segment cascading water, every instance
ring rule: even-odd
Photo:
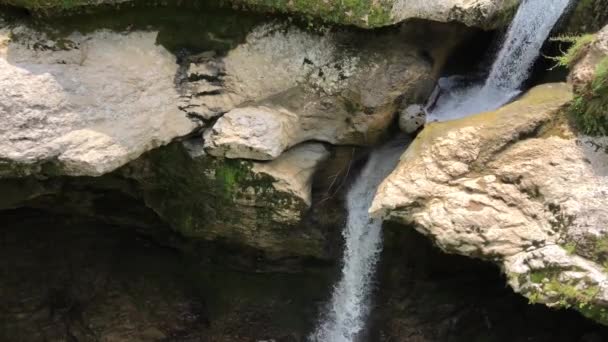
[[[449,80],[443,80],[443,87],[447,88],[445,93],[438,99],[434,109],[428,113],[427,121],[443,121],[459,118],[467,115],[495,109],[503,105],[519,94],[522,85],[528,77],[531,69],[540,54],[540,49],[553,28],[570,4],[571,0],[523,0],[509,28],[507,35],[484,84],[465,88],[454,87]]]
[[[373,276],[382,246],[381,226],[383,220],[370,218],[368,211],[380,183],[395,167],[404,148],[404,141],[396,141],[374,151],[370,157],[361,173],[349,191],[347,197],[347,205],[348,213],[347,224],[343,232],[346,248],[343,259],[342,278],[335,287],[326,315],[310,339],[316,342],[351,342],[363,330],[368,312]]]
[[[404,146],[396,147],[392,144],[373,152],[368,162],[347,196],[348,220],[343,234],[346,242],[341,279],[335,288],[324,319],[311,336],[311,340],[317,342],[353,342],[364,327],[369,307],[373,276],[382,246],[381,230],[382,220],[369,218],[368,210],[379,185],[395,166]],[[447,92],[439,98],[434,109],[428,116],[429,121],[452,119],[475,113],[498,108],[518,94],[540,52],[542,45],[561,16],[568,6],[571,0],[523,0],[511,25],[502,47],[484,84],[466,88],[454,86],[449,78],[442,81]]]

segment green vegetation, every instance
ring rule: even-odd
[[[551,269],[533,272],[528,276],[531,283],[535,284],[526,294],[530,302],[534,304],[539,302],[548,303],[564,308],[571,308],[576,310],[585,316],[602,324],[608,325],[608,309],[594,304],[595,299],[600,291],[599,286],[587,286],[585,280],[577,280],[565,281],[559,279],[560,269]]]
[[[605,57],[598,65],[596,69],[596,74],[594,80],[581,91],[579,91],[570,108],[570,111],[574,117],[578,127],[583,133],[591,135],[608,135],[608,57]]]
[[[601,29],[608,20],[608,3],[604,0],[579,0],[574,11],[570,17],[566,26],[568,32],[578,34],[586,32],[595,32]]]
[[[95,1],[87,0],[0,0],[0,3],[17,7],[25,8],[31,10],[45,10],[50,8],[63,9],[70,9],[79,6],[86,5],[90,5],[95,3]]]
[[[562,36],[550,39],[552,40],[550,41],[571,44],[567,51],[560,56],[554,57],[548,57],[556,62],[556,66],[570,68],[582,57],[582,54],[587,46],[592,43],[595,38],[595,34],[587,34],[580,36]]]
[[[343,24],[350,24],[365,27],[378,27],[390,24],[390,2],[385,0],[343,0],[339,1],[333,0],[232,0],[233,3],[247,9],[285,13],[298,13],[311,19],[318,18],[324,21]]]
[[[590,83],[582,87],[576,89],[577,93],[569,108],[569,112],[572,116],[578,128],[582,133],[590,135],[608,135],[608,57],[604,57],[597,65],[594,78]],[[580,36],[565,36],[553,38],[553,41],[563,42],[571,44],[568,50],[558,57],[550,57],[548,58],[556,62],[556,67],[572,68],[582,57],[587,49],[594,41],[596,36],[592,34],[587,34]]]
[[[562,246],[566,251],[569,255],[575,254],[577,247],[576,243],[574,242],[569,242]]]
[[[607,325],[608,323],[608,313],[606,308],[596,305],[593,302],[600,290],[598,286],[591,286],[581,289],[572,284],[565,283],[555,278],[545,285],[544,290],[550,292],[557,293],[559,299],[558,304],[565,308],[574,308],[585,316],[598,322]]]
[[[595,240],[594,244],[593,255],[593,260],[598,262],[603,263],[608,261],[608,236],[604,236]]]
[[[327,22],[364,27],[378,27],[390,24],[391,18],[390,14],[391,2],[387,0],[265,0],[225,0],[197,1],[193,3],[207,6],[211,3],[218,6],[238,8],[263,12],[293,14],[300,15],[312,21],[318,19]],[[104,5],[109,6],[120,6],[125,5],[116,0],[0,0],[0,4],[10,5],[23,8],[40,13],[53,13],[67,11],[71,11],[80,7]],[[164,6],[173,4],[160,2],[151,4],[146,1],[147,5],[156,5]],[[139,0],[134,0],[127,3],[138,3]],[[183,3],[175,1],[175,5]]]

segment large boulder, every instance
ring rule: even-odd
[[[397,30],[380,34],[338,31],[321,35],[290,27],[267,25],[259,27],[247,37],[246,42],[224,56],[195,56],[190,66],[187,81],[182,87],[190,96],[185,96],[182,108],[191,115],[206,120],[221,116],[205,136],[205,146],[210,155],[234,158],[273,160],[287,148],[309,140],[322,141],[338,145],[371,145],[378,142],[392,123],[398,110],[412,103],[424,102],[430,94],[447,55],[468,31],[461,27],[444,24],[409,23]]]
[[[393,5],[391,10],[391,14],[394,21],[400,21],[413,18],[417,18],[445,22],[449,22],[454,21],[463,23],[469,26],[475,26],[490,29],[500,27],[509,23],[511,17],[515,12],[521,0],[477,0],[473,1],[463,0],[396,0]]]
[[[74,34],[61,41],[46,40],[44,34],[19,27],[12,31],[0,30],[0,132],[0,176],[44,173],[53,175],[96,176],[109,172],[140,156],[144,152],[165,144],[196,129],[197,125],[177,108],[178,94],[173,82],[178,68],[175,57],[162,47],[155,44],[156,32],[135,32],[124,34],[100,31],[85,36]]]
[[[320,19],[327,22],[339,24],[354,25],[365,28],[370,28],[391,25],[410,19],[422,19],[445,22],[457,21],[467,25],[480,27],[488,29],[497,28],[507,24],[520,0],[412,0],[385,0],[381,1],[363,0],[352,1],[322,0],[293,1],[285,0],[269,1],[265,0],[230,0],[226,2],[234,7],[265,12],[277,12],[300,15]],[[74,10],[79,8],[102,5],[117,5],[131,2],[131,0],[74,0],[70,1],[48,0],[44,1],[24,0],[0,0],[0,4],[6,4],[26,8],[37,13],[51,13]]]
[[[338,144],[368,145],[376,142],[385,132],[398,108],[414,101],[423,101],[431,90],[440,69],[449,53],[469,32],[461,26],[421,23],[412,23],[397,30],[381,33],[338,30],[320,34],[309,32],[284,24],[263,24],[252,30],[244,41],[233,49],[222,53],[212,50],[179,60],[156,42],[158,32],[148,31],[115,32],[100,30],[85,34],[51,35],[19,25],[1,30],[0,67],[3,74],[0,115],[0,177],[23,176],[31,174],[85,176],[95,176],[110,172],[152,149],[193,133],[219,119],[207,136],[207,149],[211,155],[268,160],[278,157],[284,150],[310,139]],[[246,139],[272,130],[277,139],[238,141],[233,135]],[[269,119],[293,123],[279,131]],[[440,43],[448,36],[450,44]]]
[[[206,155],[199,141],[190,141],[184,144],[174,144],[151,152],[120,170],[120,175],[135,182],[141,190],[141,196],[145,203],[182,235],[189,238],[213,241],[223,241],[233,245],[249,247],[262,252],[269,258],[279,258],[289,256],[327,258],[326,241],[321,227],[303,227],[302,221],[311,204],[311,192],[312,178],[318,166],[330,153],[319,143],[302,144],[291,149],[272,162],[255,162],[240,160],[219,159]]]
[[[522,98],[496,111],[474,115],[460,120],[427,125],[403,156],[398,167],[381,185],[371,208],[373,215],[412,225],[447,252],[491,260],[502,267],[512,287],[532,300],[554,306],[571,306],[586,315],[603,323],[608,323],[608,273],[605,268],[607,257],[605,246],[608,235],[608,155],[602,141],[575,135],[561,115],[562,107],[572,99],[572,93],[565,84],[550,84],[534,88]]]

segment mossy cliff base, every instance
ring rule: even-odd
[[[576,95],[570,110],[577,123],[579,128],[583,133],[593,135],[608,135],[608,26],[592,36],[582,36],[566,55],[569,56],[567,66],[571,68],[571,72],[568,80],[573,84]]]
[[[308,19],[324,21],[328,23],[344,25],[353,25],[365,28],[371,28],[392,25],[410,19],[423,19],[446,22],[458,21],[467,25],[490,29],[506,26],[520,0],[505,0],[501,1],[483,0],[474,2],[459,0],[386,0],[375,1],[369,0],[348,0],[344,1],[332,0],[298,0],[294,1],[282,0],[216,0],[209,3],[185,2],[191,6],[218,6],[231,7],[251,11],[277,13],[301,16]],[[107,6],[128,6],[132,4],[132,0],[1,0],[0,4],[25,8],[36,13],[45,14],[78,12],[80,10],[102,5]],[[162,6],[167,3],[152,4]]]
[[[261,164],[240,160],[220,159],[204,155],[193,156],[180,144],[173,144],[140,158],[118,172],[141,185],[143,198],[147,206],[153,209],[178,232],[188,238],[225,241],[237,245],[253,247],[274,258],[292,256],[326,258],[323,233],[321,227],[303,227],[301,223],[311,203],[310,184],[317,164],[327,157],[328,153],[323,145],[315,144],[301,146],[285,154],[280,158],[268,164]]]
[[[103,210],[112,204],[107,202],[125,197],[125,203],[143,203],[174,231],[191,241],[213,241],[254,251],[267,260],[290,258],[326,260],[330,258],[328,240],[329,231],[338,223],[331,220],[342,216],[339,207],[327,206],[330,222],[309,222],[305,218],[311,204],[311,181],[318,164],[330,155],[322,144],[301,145],[271,163],[257,163],[240,160],[220,159],[204,155],[192,144],[174,143],[148,153],[114,172],[100,177],[12,178],[2,179],[0,187],[5,195],[0,206],[4,208],[31,207],[94,218],[115,224],[139,226],[141,231],[160,240],[166,239],[161,231],[156,231],[150,216],[131,204],[124,204],[132,208],[119,212]],[[102,196],[103,192],[117,197]],[[61,206],[52,205],[60,201]]]

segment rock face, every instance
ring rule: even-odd
[[[604,25],[608,24],[608,3],[602,0],[587,0],[578,2],[566,24],[565,31],[571,34],[578,34],[586,32],[595,32],[601,29]]]
[[[423,101],[431,90],[445,57],[467,32],[460,27],[422,23],[384,34],[360,33],[349,31],[315,34],[282,24],[261,25],[250,33],[245,42],[221,56],[212,50],[189,58],[185,65],[179,66],[174,56],[155,43],[157,32],[139,32],[117,33],[103,30],[84,35],[76,33],[54,40],[41,33],[22,26],[3,30],[0,66],[3,75],[1,100],[0,125],[0,176],[48,175],[96,176],[112,171],[147,151],[189,134],[219,118],[206,137],[206,149],[214,156],[266,160],[277,158],[286,149],[309,140],[323,141],[335,144],[367,145],[375,143],[385,132],[399,107],[414,101]],[[451,44],[438,44],[445,36],[454,38]],[[424,42],[417,43],[419,32],[428,34]]]
[[[472,1],[462,0],[452,0],[448,1],[440,0],[396,0],[392,8],[391,13],[394,21],[399,21],[414,18],[420,18],[444,22],[458,21],[470,26],[476,26],[486,28],[496,28],[509,23],[510,16],[514,14],[520,0],[476,0]]]
[[[141,200],[181,235],[197,240],[219,241],[260,251],[270,258],[299,257],[328,258],[327,226],[306,216],[311,206],[311,179],[319,164],[328,156],[323,142],[339,145],[370,145],[380,140],[393,123],[397,112],[411,103],[424,103],[451,51],[472,31],[460,25],[414,22],[377,32],[335,28],[322,33],[303,30],[282,22],[259,25],[225,50],[211,50],[174,56],[157,43],[157,32],[126,29],[122,32],[83,29],[83,33],[55,32],[41,33],[24,20],[12,22],[2,29],[0,65],[2,93],[0,99],[0,189],[7,195],[0,199],[0,207],[13,209],[26,205],[49,209],[55,201],[86,216],[94,215],[99,192],[106,191]],[[132,218],[119,217],[115,221],[133,222]],[[337,203],[335,216],[340,216],[343,210]],[[179,140],[191,139],[184,148]]]
[[[496,28],[507,24],[514,9],[520,0],[397,0],[374,1],[370,0],[360,0],[348,2],[333,0],[317,0],[297,1],[279,0],[275,1],[263,0],[230,0],[233,6],[266,12],[276,12],[300,14],[309,17],[315,17],[328,22],[339,24],[354,25],[365,28],[370,28],[391,25],[410,19],[422,19],[445,22],[457,21],[467,25],[485,28]],[[116,5],[130,0],[76,0],[68,2],[55,0],[46,1],[20,0],[1,0],[0,4],[7,4],[39,12],[57,12],[86,6],[105,5]]]
[[[174,57],[162,47],[155,45],[156,32],[137,32],[122,34],[101,31],[85,36],[75,34],[62,41],[44,40],[40,33],[32,33],[22,28],[11,32],[19,38],[11,42],[8,30],[0,31],[0,86],[3,90],[0,95],[0,175],[24,175],[35,173],[78,175],[100,175],[116,169],[150,149],[166,144],[175,138],[188,134],[196,128],[196,124],[180,112],[176,105],[178,95],[173,82],[178,67]],[[35,38],[29,39],[31,34],[36,34]]]
[[[223,57],[203,58],[195,57],[190,66],[187,83],[183,87],[190,96],[184,97],[183,109],[191,115],[206,120],[222,115],[205,135],[205,147],[209,154],[217,156],[263,160],[273,160],[287,148],[309,140],[322,141],[339,145],[368,145],[377,142],[392,123],[395,114],[401,107],[414,102],[423,102],[430,94],[437,76],[437,71],[444,62],[445,57],[465,32],[462,28],[418,23],[414,25],[405,25],[397,32],[381,34],[337,32],[318,35],[292,28],[265,25],[250,34],[246,42]],[[449,44],[440,43],[435,39],[445,38],[447,34],[455,39]],[[424,32],[427,41],[421,42],[417,33]]]
[[[601,142],[584,137],[576,137],[565,123],[559,123],[560,108],[573,98],[567,85],[553,84],[536,87],[521,99],[494,112],[480,114],[459,120],[428,125],[404,154],[398,167],[380,187],[371,209],[374,215],[413,225],[445,251],[494,261],[502,267],[512,287],[532,300],[555,306],[572,306],[589,317],[607,324],[608,275],[603,265],[607,255],[595,252],[598,243],[608,237],[608,156]]]
[[[215,158],[204,153],[200,141],[189,140],[183,143],[175,142],[149,152],[114,172],[98,177],[71,177],[0,179],[0,210],[30,207],[71,215],[78,215],[115,225],[137,227],[140,233],[160,239],[162,243],[171,243],[159,232],[154,232],[159,228],[132,203],[143,203],[155,212],[162,221],[189,241],[215,241],[231,246],[238,246],[244,253],[252,251],[269,260],[285,258],[329,259],[324,222],[308,225],[303,221],[312,203],[311,192],[312,178],[318,167],[331,153],[320,143],[302,144],[291,149],[272,162],[256,162]],[[117,204],[115,198],[130,207],[106,211]]]
[[[569,78],[569,82],[573,84],[576,92],[581,91],[595,79],[598,64],[604,59],[608,57],[608,25],[596,34],[595,40],[581,52],[582,55],[572,68]]]
[[[591,135],[608,135],[608,26],[590,38],[594,39],[590,43],[584,44],[580,43],[571,48],[569,52],[573,57],[569,80],[574,86],[576,97],[571,106],[570,111],[575,119],[578,127],[583,133]],[[587,39],[584,36],[581,40]]]
[[[141,195],[147,206],[151,208],[176,231],[189,238],[224,241],[230,244],[250,247],[261,251],[271,258],[291,256],[326,258],[325,242],[321,229],[303,228],[301,223],[311,203],[311,182],[317,165],[330,155],[323,145],[316,143],[300,145],[286,152],[274,161],[259,163],[242,160],[218,159],[205,154],[199,142],[191,141],[184,145],[176,144],[152,152],[128,165],[120,171],[121,176],[136,182],[141,190]]]

